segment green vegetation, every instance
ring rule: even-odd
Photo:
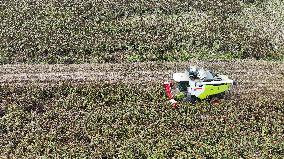
[[[108,63],[99,67],[80,65],[72,68],[68,65],[62,69],[41,65],[38,71],[34,65],[4,67],[1,73],[5,78],[1,81],[0,90],[0,158],[155,158],[284,158],[283,119],[284,101],[282,91],[283,68],[281,63],[255,63],[237,62],[230,70],[226,70],[231,63],[222,63],[212,64],[212,68],[222,68],[223,72],[234,74],[240,86],[238,92],[217,108],[201,102],[194,105],[182,102],[179,109],[173,110],[165,103],[166,98],[161,84],[153,83],[153,79],[160,79],[164,77],[160,71],[169,71],[181,66],[179,62],[168,65],[159,61],[188,61],[192,59],[202,59],[201,65],[205,66],[213,59],[229,60],[250,58],[270,60],[284,60],[284,2],[280,0],[246,0],[242,1],[230,0],[156,0],[138,1],[114,0],[110,1],[100,0],[93,1],[79,0],[44,0],[40,1],[30,0],[5,0],[0,2],[0,64],[39,64]],[[133,65],[134,71],[129,67],[115,64],[110,66],[109,63],[131,62],[155,61],[160,65],[152,68],[153,64]],[[126,75],[129,83],[125,84],[121,82],[109,84],[100,82],[117,77],[121,81]],[[142,80],[137,84],[142,75],[152,82],[147,83]],[[42,82],[32,84],[28,78],[36,79]],[[100,67],[107,67],[100,73]],[[185,95],[180,93],[179,100]],[[45,72],[51,76],[42,76]],[[62,83],[56,82],[66,80]]]
[[[6,85],[0,87],[0,101],[2,101],[0,121],[1,140],[0,153],[3,157],[23,158],[54,157],[80,158],[87,157],[150,158],[192,157],[201,158],[219,158],[223,157],[228,158],[236,157],[251,158],[263,158],[270,157],[281,158],[284,152],[283,147],[283,101],[269,101],[262,97],[254,101],[242,101],[234,100],[224,103],[218,107],[211,107],[205,103],[195,105],[185,104],[175,111],[164,105],[164,94],[160,85],[154,84],[147,88],[143,88],[137,84],[131,86],[123,84],[71,84],[65,83],[52,86],[39,87],[30,85],[18,87]]]
[[[220,59],[251,58],[277,60],[283,60],[284,55],[283,18],[284,2],[280,0],[265,1],[261,0],[248,0],[244,1],[226,0],[206,0],[188,1],[182,0],[116,1],[99,1],[65,0],[45,1],[12,0],[0,2],[0,64],[17,63],[68,63],[83,63],[139,61],[184,61],[194,58],[202,59],[215,58]]]

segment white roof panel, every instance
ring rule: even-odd
[[[174,73],[173,76],[174,81],[178,82],[183,81],[189,81],[190,80],[187,74],[185,73]]]

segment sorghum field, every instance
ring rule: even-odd
[[[0,64],[16,64],[20,63],[39,64],[43,63],[54,64],[61,63],[70,64],[106,62],[110,63],[130,61],[174,61],[178,60],[185,61],[194,58],[202,59],[207,58],[230,59],[235,58],[284,59],[284,0],[164,0],[76,0],[2,0],[0,4]]]
[[[284,154],[284,90],[284,66],[283,62],[274,62],[250,60],[238,60],[234,62],[218,61],[202,61],[195,60],[181,63],[161,62],[132,63],[118,64],[97,64],[63,65],[4,65],[0,67],[0,131],[0,153],[3,158],[36,158],[40,157],[49,158],[184,158],[274,158],[283,158]],[[163,80],[167,80],[173,72],[182,71],[188,64],[193,64],[214,70],[227,75],[231,78],[237,80],[238,84],[231,96],[216,107],[211,106],[204,102],[193,105],[186,103],[179,103],[179,109],[173,109],[167,104],[162,85]]]
[[[284,158],[284,13],[284,0],[127,0],[0,0],[0,158],[158,158]],[[187,103],[179,103],[179,109],[172,109],[168,103],[162,85],[165,80],[169,80],[174,72],[182,71],[190,65],[197,65],[227,75],[239,83],[219,106],[211,106],[204,101],[194,105]]]

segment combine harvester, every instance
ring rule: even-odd
[[[215,105],[219,105],[221,101],[224,97],[226,93],[231,89],[233,85],[236,85],[236,82],[230,79],[225,75],[220,75],[216,74],[211,71],[202,69],[195,66],[191,66],[182,73],[174,73],[171,82],[164,82],[163,85],[165,89],[168,98],[173,107],[173,108],[177,108],[177,101],[181,101],[195,103],[198,101],[207,100],[210,104]]]

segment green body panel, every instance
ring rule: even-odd
[[[176,100],[179,101],[186,97],[186,94],[182,92],[180,92],[176,94],[175,97]]]
[[[217,86],[211,85],[205,85],[205,89],[203,93],[202,93],[197,97],[200,99],[204,99],[208,97],[209,96],[218,94],[226,91],[229,90],[229,89],[231,85],[232,84],[224,84],[222,85],[215,85]]]

